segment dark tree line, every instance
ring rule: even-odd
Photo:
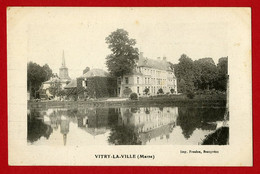
[[[226,89],[228,65],[228,59],[227,57],[223,57],[219,59],[218,64],[216,65],[212,58],[205,58],[199,59],[194,61],[186,55],[184,53],[180,58],[178,64],[172,64],[172,68],[173,67],[178,81],[177,86],[178,84],[178,91],[183,93],[187,93],[192,91],[203,90],[209,90],[213,89],[223,91],[227,90]]]
[[[52,71],[48,65],[46,64],[42,66],[38,65],[37,63],[29,62],[27,65],[27,90],[30,91],[30,95],[34,97],[36,97],[36,91],[38,91],[43,82],[49,80],[53,75]]]

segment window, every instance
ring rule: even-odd
[[[139,95],[139,87],[137,87],[137,92]]]
[[[129,82],[129,81],[128,77],[125,77],[125,83],[128,84]]]
[[[139,84],[139,77],[137,77],[137,84]]]
[[[82,83],[82,87],[87,87],[85,85],[85,81],[83,79]]]

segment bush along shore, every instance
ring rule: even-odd
[[[136,100],[127,99],[123,100],[119,98],[106,98],[96,99],[81,101],[56,101],[52,100],[28,101],[28,109],[33,108],[55,108],[78,107],[134,107],[139,106],[137,107],[160,106],[165,107],[169,106],[188,107],[226,107],[226,94],[216,95],[195,95],[192,99],[187,97],[187,95],[162,95],[154,96],[140,97]]]

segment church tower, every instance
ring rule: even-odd
[[[69,76],[68,72],[68,68],[66,67],[65,60],[64,51],[63,49],[62,60],[62,64],[60,68],[59,69],[59,76],[61,80],[71,80],[71,78]]]

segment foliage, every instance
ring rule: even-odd
[[[223,57],[221,58],[220,58],[218,62],[217,67],[218,74],[217,83],[215,83],[216,89],[218,89],[224,91],[227,89],[227,80],[228,76],[227,78],[228,70],[228,59],[227,57]]]
[[[184,93],[186,92],[186,84],[184,80],[185,79],[180,79],[179,83],[178,84],[178,88],[179,92]]]
[[[194,61],[194,66],[195,82],[197,89],[210,89],[214,88],[214,83],[217,79],[217,68],[212,58],[205,58],[201,59]]]
[[[66,94],[65,90],[61,90],[58,92],[58,96],[65,96]]]
[[[52,80],[54,81],[50,84],[49,90],[50,94],[52,94],[55,98],[55,96],[59,96],[61,90],[62,90],[60,81],[57,79],[56,80]]]
[[[177,65],[173,66],[174,68],[175,74],[178,80],[177,86],[178,84],[178,89],[182,91],[179,91],[184,93],[189,90],[193,90],[194,86],[194,67],[192,59],[187,56],[188,55],[182,54]],[[185,83],[185,86],[180,87],[180,80],[183,79]]]
[[[118,77],[125,75],[123,74],[131,73],[135,66],[136,66],[136,62],[138,59],[138,49],[134,47],[136,43],[135,39],[130,39],[128,36],[128,32],[123,29],[117,29],[117,30],[113,32],[107,37],[106,38],[106,43],[108,44],[108,48],[113,52],[105,58],[107,59],[106,64],[110,73],[115,76]]]
[[[52,127],[46,124],[44,124],[43,120],[39,119],[40,115],[40,113],[36,111],[31,111],[31,113],[29,114],[27,114],[27,118],[28,122],[27,127],[27,141],[31,142],[32,143],[36,141],[42,137],[44,137],[48,139],[50,135],[53,131]]]
[[[137,100],[138,99],[138,95],[135,93],[131,93],[130,95],[130,99],[133,100]]]
[[[175,91],[176,90],[172,89],[170,91],[172,95]]]
[[[77,88],[69,88],[71,89],[67,89],[65,90],[66,94],[65,95],[69,98],[75,100],[76,100],[78,96],[77,93]]]
[[[120,145],[140,145],[141,143],[140,139],[137,135],[134,130],[134,127],[132,126],[116,125],[117,126],[113,126],[110,132],[110,134],[108,138],[108,142],[111,144]]]
[[[77,79],[77,89],[78,95],[80,95],[84,97],[96,98],[109,97],[115,96],[115,86],[117,85],[116,80],[116,79],[109,77],[93,77],[87,79],[87,85],[86,90],[83,86],[82,88],[82,83],[83,79],[81,78]],[[83,96],[85,92],[87,96]]]
[[[187,96],[189,99],[193,99],[195,95],[193,91],[189,91],[187,94]]]
[[[52,71],[48,65],[46,64],[42,67],[39,65],[35,63],[31,62],[30,61],[27,65],[27,90],[30,91],[30,94],[35,97],[35,92],[39,90],[42,83],[45,81],[49,80],[52,75],[53,75]]]
[[[212,58],[204,58],[193,61],[187,55],[183,54],[180,58],[178,64],[171,64],[171,68],[175,70],[174,71],[178,81],[177,85],[178,87],[178,91],[182,93],[186,93],[186,95],[189,91],[200,90],[209,90],[213,89],[225,91],[226,90],[228,62],[227,57],[220,58],[218,63],[216,66]]]
[[[44,64],[42,68],[44,73],[45,79],[45,81],[49,80],[53,75],[53,73],[48,64],[45,64],[45,66]]]
[[[164,92],[162,88],[160,88],[159,90],[158,88],[157,94],[164,94]]]
[[[147,95],[149,92],[149,88],[145,88],[143,92]]]
[[[225,108],[205,108],[187,107],[179,107],[178,112],[177,122],[176,124],[180,126],[183,134],[186,139],[189,139],[193,133],[196,129],[209,130],[214,130],[216,129],[216,125],[207,123],[210,122],[214,122],[223,120],[225,111]]]

